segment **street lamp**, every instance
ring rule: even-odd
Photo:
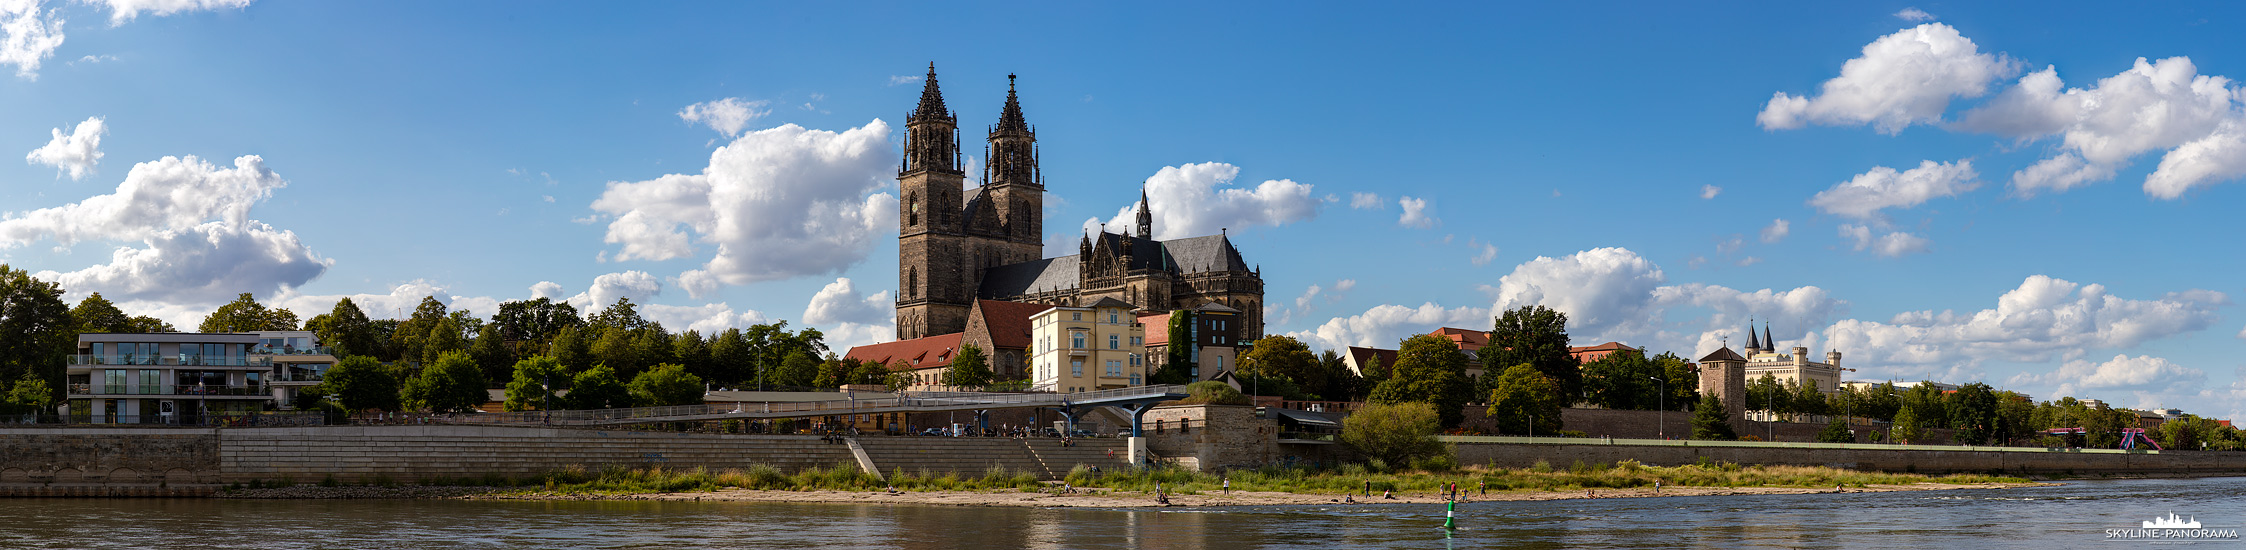
[[[1657,398],[1657,403],[1659,406],[1657,413],[1657,433],[1661,439],[1665,440],[1665,397],[1666,393],[1665,388],[1665,380],[1655,377],[1649,377],[1649,379],[1654,380],[1659,384],[1660,392]]]
[[[1775,406],[1775,398],[1778,391],[1778,387],[1775,383],[1766,388],[1766,442],[1775,442],[1774,435],[1774,423],[1776,415]]]

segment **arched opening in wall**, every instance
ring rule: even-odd
[[[28,481],[28,473],[25,469],[11,467],[11,468],[0,469],[0,483],[23,483]]]
[[[163,474],[163,478],[164,482],[172,484],[192,484],[197,482],[197,477],[192,471],[182,468],[175,468],[167,470]]]
[[[913,297],[918,295],[918,286],[917,267],[908,269],[907,280],[904,293],[908,298]]]
[[[111,483],[137,483],[141,481],[141,476],[137,471],[127,468],[116,468],[107,473],[105,481]]]
[[[53,482],[60,483],[78,483],[84,481],[84,477],[83,472],[77,469],[65,468],[55,472],[53,476]]]
[[[907,205],[907,226],[918,226],[920,223],[920,218],[921,202],[917,194],[907,195],[906,201]]]

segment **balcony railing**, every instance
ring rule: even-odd
[[[116,396],[139,395],[172,396],[270,396],[270,387],[266,385],[249,385],[235,386],[213,385],[123,385],[101,384],[69,384],[69,393],[73,396]]]
[[[282,367],[268,380],[275,382],[319,382],[324,381],[325,370],[319,370]]]
[[[270,346],[261,345],[250,348],[249,353],[255,355],[259,354],[266,355],[333,355],[332,348],[325,346],[304,347],[304,348],[289,346]]]
[[[116,365],[127,366],[147,365],[152,366],[200,366],[269,367],[272,363],[270,356],[212,356],[179,354],[175,355],[84,355],[69,355],[69,365],[76,366]]]

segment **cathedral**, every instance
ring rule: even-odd
[[[1043,258],[1042,210],[1044,189],[1034,128],[1027,123],[1009,74],[1009,91],[997,124],[989,128],[981,188],[967,188],[955,113],[946,108],[932,63],[918,105],[907,117],[903,159],[898,176],[900,190],[899,283],[895,321],[899,341],[966,331],[977,300],[1076,306],[1114,297],[1145,311],[1188,309],[1216,302],[1243,312],[1241,339],[1260,338],[1264,293],[1260,270],[1247,263],[1225,234],[1160,241],[1153,239],[1153,217],[1143,191],[1134,226],[1081,237],[1077,254]]]

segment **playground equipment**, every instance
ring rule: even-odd
[[[2164,450],[2146,432],[2144,428],[2126,428],[2121,430],[2122,438],[2118,448],[2125,450],[2137,450],[2137,442],[2141,441],[2152,446],[2156,450]],[[2050,435],[2060,436],[2073,435],[2088,435],[2086,428],[2077,427],[2071,428],[2054,428],[2041,432]]]

